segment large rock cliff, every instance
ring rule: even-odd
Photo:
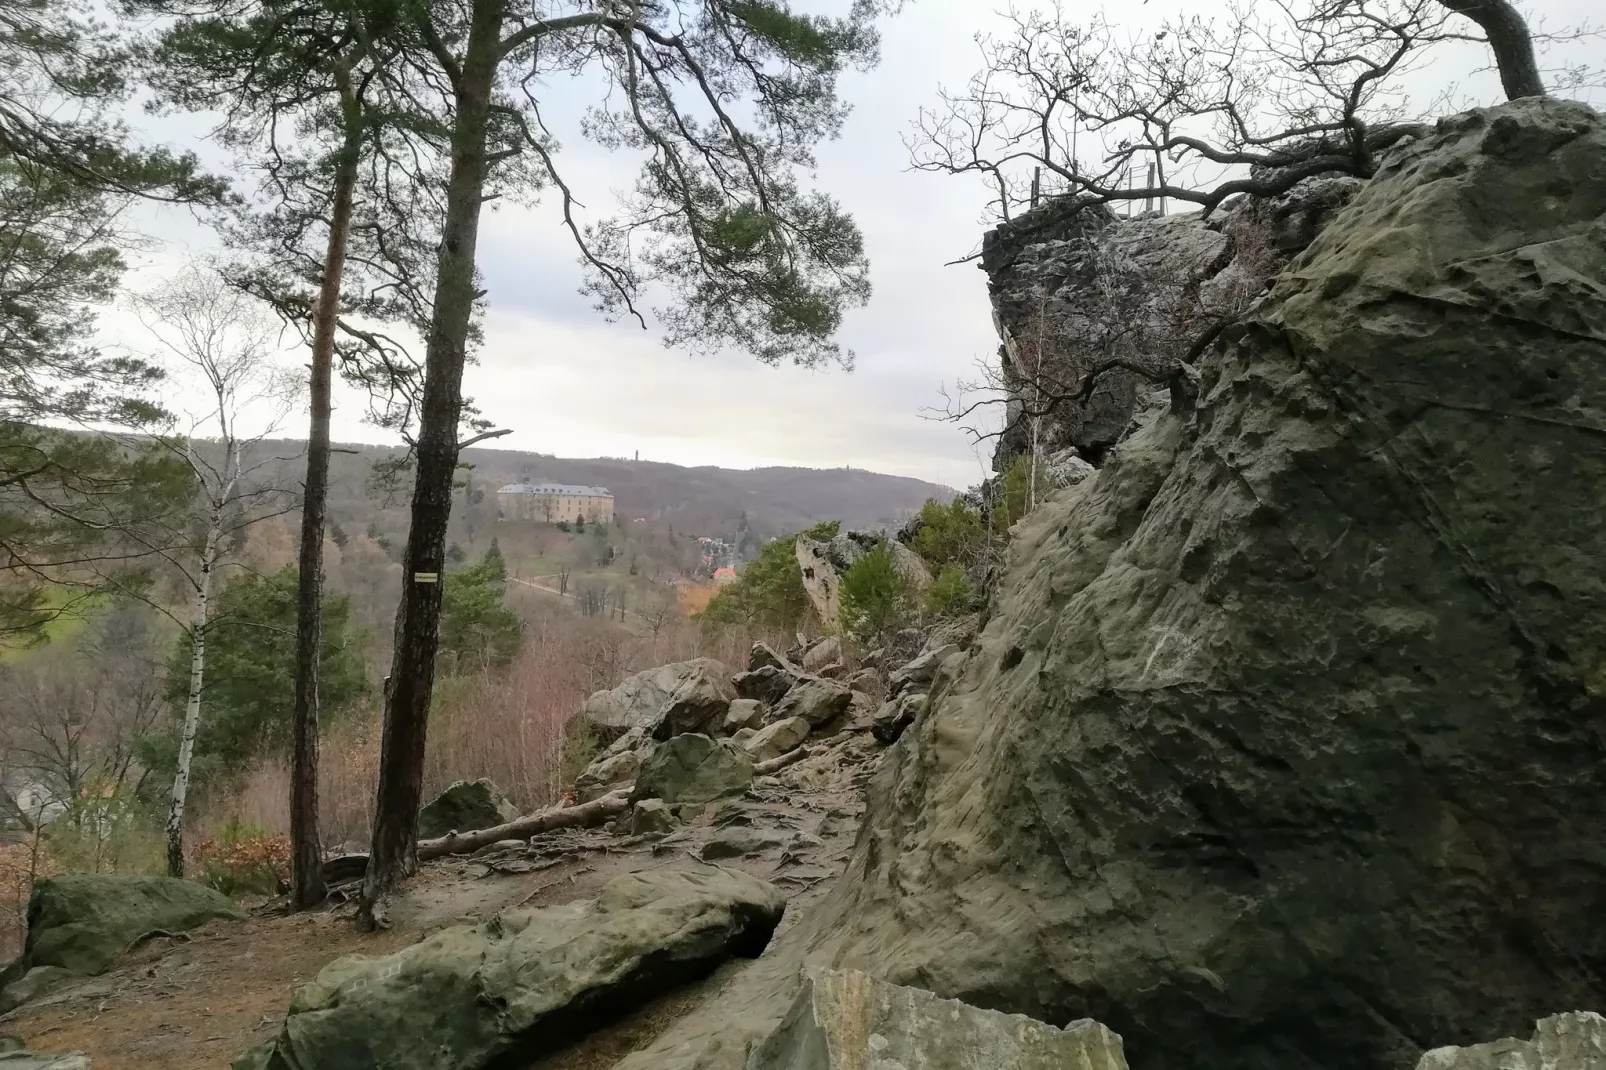
[[[1556,1011],[1606,1005],[1606,624],[1606,150],[1606,121],[1582,105],[1532,98],[1454,117],[1399,151],[1279,278],[1272,293],[1204,359],[1200,402],[1190,415],[1165,414],[1115,449],[1103,469],[1024,521],[994,616],[967,656],[944,662],[925,712],[882,764],[851,868],[835,894],[720,996],[621,1067],[738,1067],[797,992],[799,965],[828,962],[1056,1025],[1091,1016],[1119,1033],[1137,1070],[1407,1068],[1427,1050],[1515,1032]]]

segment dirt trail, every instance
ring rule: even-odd
[[[242,924],[214,923],[182,940],[156,940],[131,954],[114,970],[0,1017],[0,1033],[16,1033],[38,1052],[85,1051],[96,1070],[218,1070],[277,1030],[293,989],[340,955],[390,953],[451,924],[485,917],[515,906],[545,906],[589,897],[617,874],[664,866],[697,865],[704,844],[738,830],[752,831],[769,844],[753,854],[718,860],[773,882],[791,895],[783,929],[820,897],[845,864],[862,809],[862,786],[880,751],[862,730],[833,737],[830,750],[759,781],[745,798],[711,804],[683,828],[659,841],[614,836],[603,830],[565,831],[537,836],[530,844],[486,849],[474,856],[427,862],[392,907],[393,930],[371,935],[357,931],[349,905],[290,917],[261,912]],[[647,1042],[697,1003],[708,983],[673,992],[622,1017],[609,1028],[559,1052],[530,1051],[529,1070],[601,1070]]]

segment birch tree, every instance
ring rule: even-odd
[[[191,594],[187,619],[180,619],[191,645],[188,682],[179,733],[177,760],[166,825],[168,871],[177,878],[184,873],[183,828],[196,735],[203,713],[208,629],[212,618],[211,597],[218,570],[224,565],[225,539],[285,507],[283,492],[258,478],[271,459],[261,442],[278,432],[296,397],[296,384],[276,363],[277,331],[267,312],[212,271],[191,267],[167,286],[135,299],[141,319],[154,340],[180,396],[173,407],[187,409],[185,433],[169,436],[165,444],[189,472],[196,494],[182,551],[162,551]]]
[[[269,0],[130,0],[131,8],[169,18],[147,52],[148,74],[161,99],[188,110],[222,115],[213,134],[236,149],[244,166],[260,175],[266,208],[232,236],[251,258],[237,280],[301,330],[310,351],[308,444],[302,502],[290,811],[293,903],[304,908],[325,896],[318,820],[319,659],[332,394],[336,365],[381,397],[379,422],[405,426],[412,368],[400,346],[374,328],[375,321],[418,322],[425,306],[433,119],[410,122],[389,101],[397,44],[378,35],[394,18],[393,4],[378,2],[310,5]]]

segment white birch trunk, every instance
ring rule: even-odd
[[[184,876],[184,861],[182,835],[184,814],[195,741],[200,719],[201,694],[204,682],[207,625],[211,579],[216,557],[221,517],[214,511],[207,534],[200,566],[192,625],[192,652],[188,692],[170,808],[166,826],[168,870],[172,877]]]

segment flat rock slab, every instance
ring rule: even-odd
[[[1537,1022],[1533,1039],[1525,1041],[1510,1038],[1464,1047],[1443,1047],[1426,1052],[1416,1070],[1606,1070],[1606,1019],[1594,1012],[1571,1012],[1550,1017]]]
[[[382,957],[352,956],[335,961],[295,993],[279,1035],[268,1045],[236,1061],[236,1070],[349,1070],[362,1066],[393,1070],[467,1070],[545,1055],[676,985],[699,979],[730,956],[757,957],[785,910],[783,893],[755,877],[714,866],[690,871],[651,871],[618,877],[603,887],[597,899],[548,908],[505,912],[482,924],[454,926],[398,953]]]
[[[747,1061],[749,1070],[1127,1070],[1120,1037],[1093,1020],[1074,1021],[1063,1030],[1027,1017],[977,1008],[956,1000],[943,999],[927,991],[884,983],[856,970],[824,971],[808,979],[788,1015]]]

